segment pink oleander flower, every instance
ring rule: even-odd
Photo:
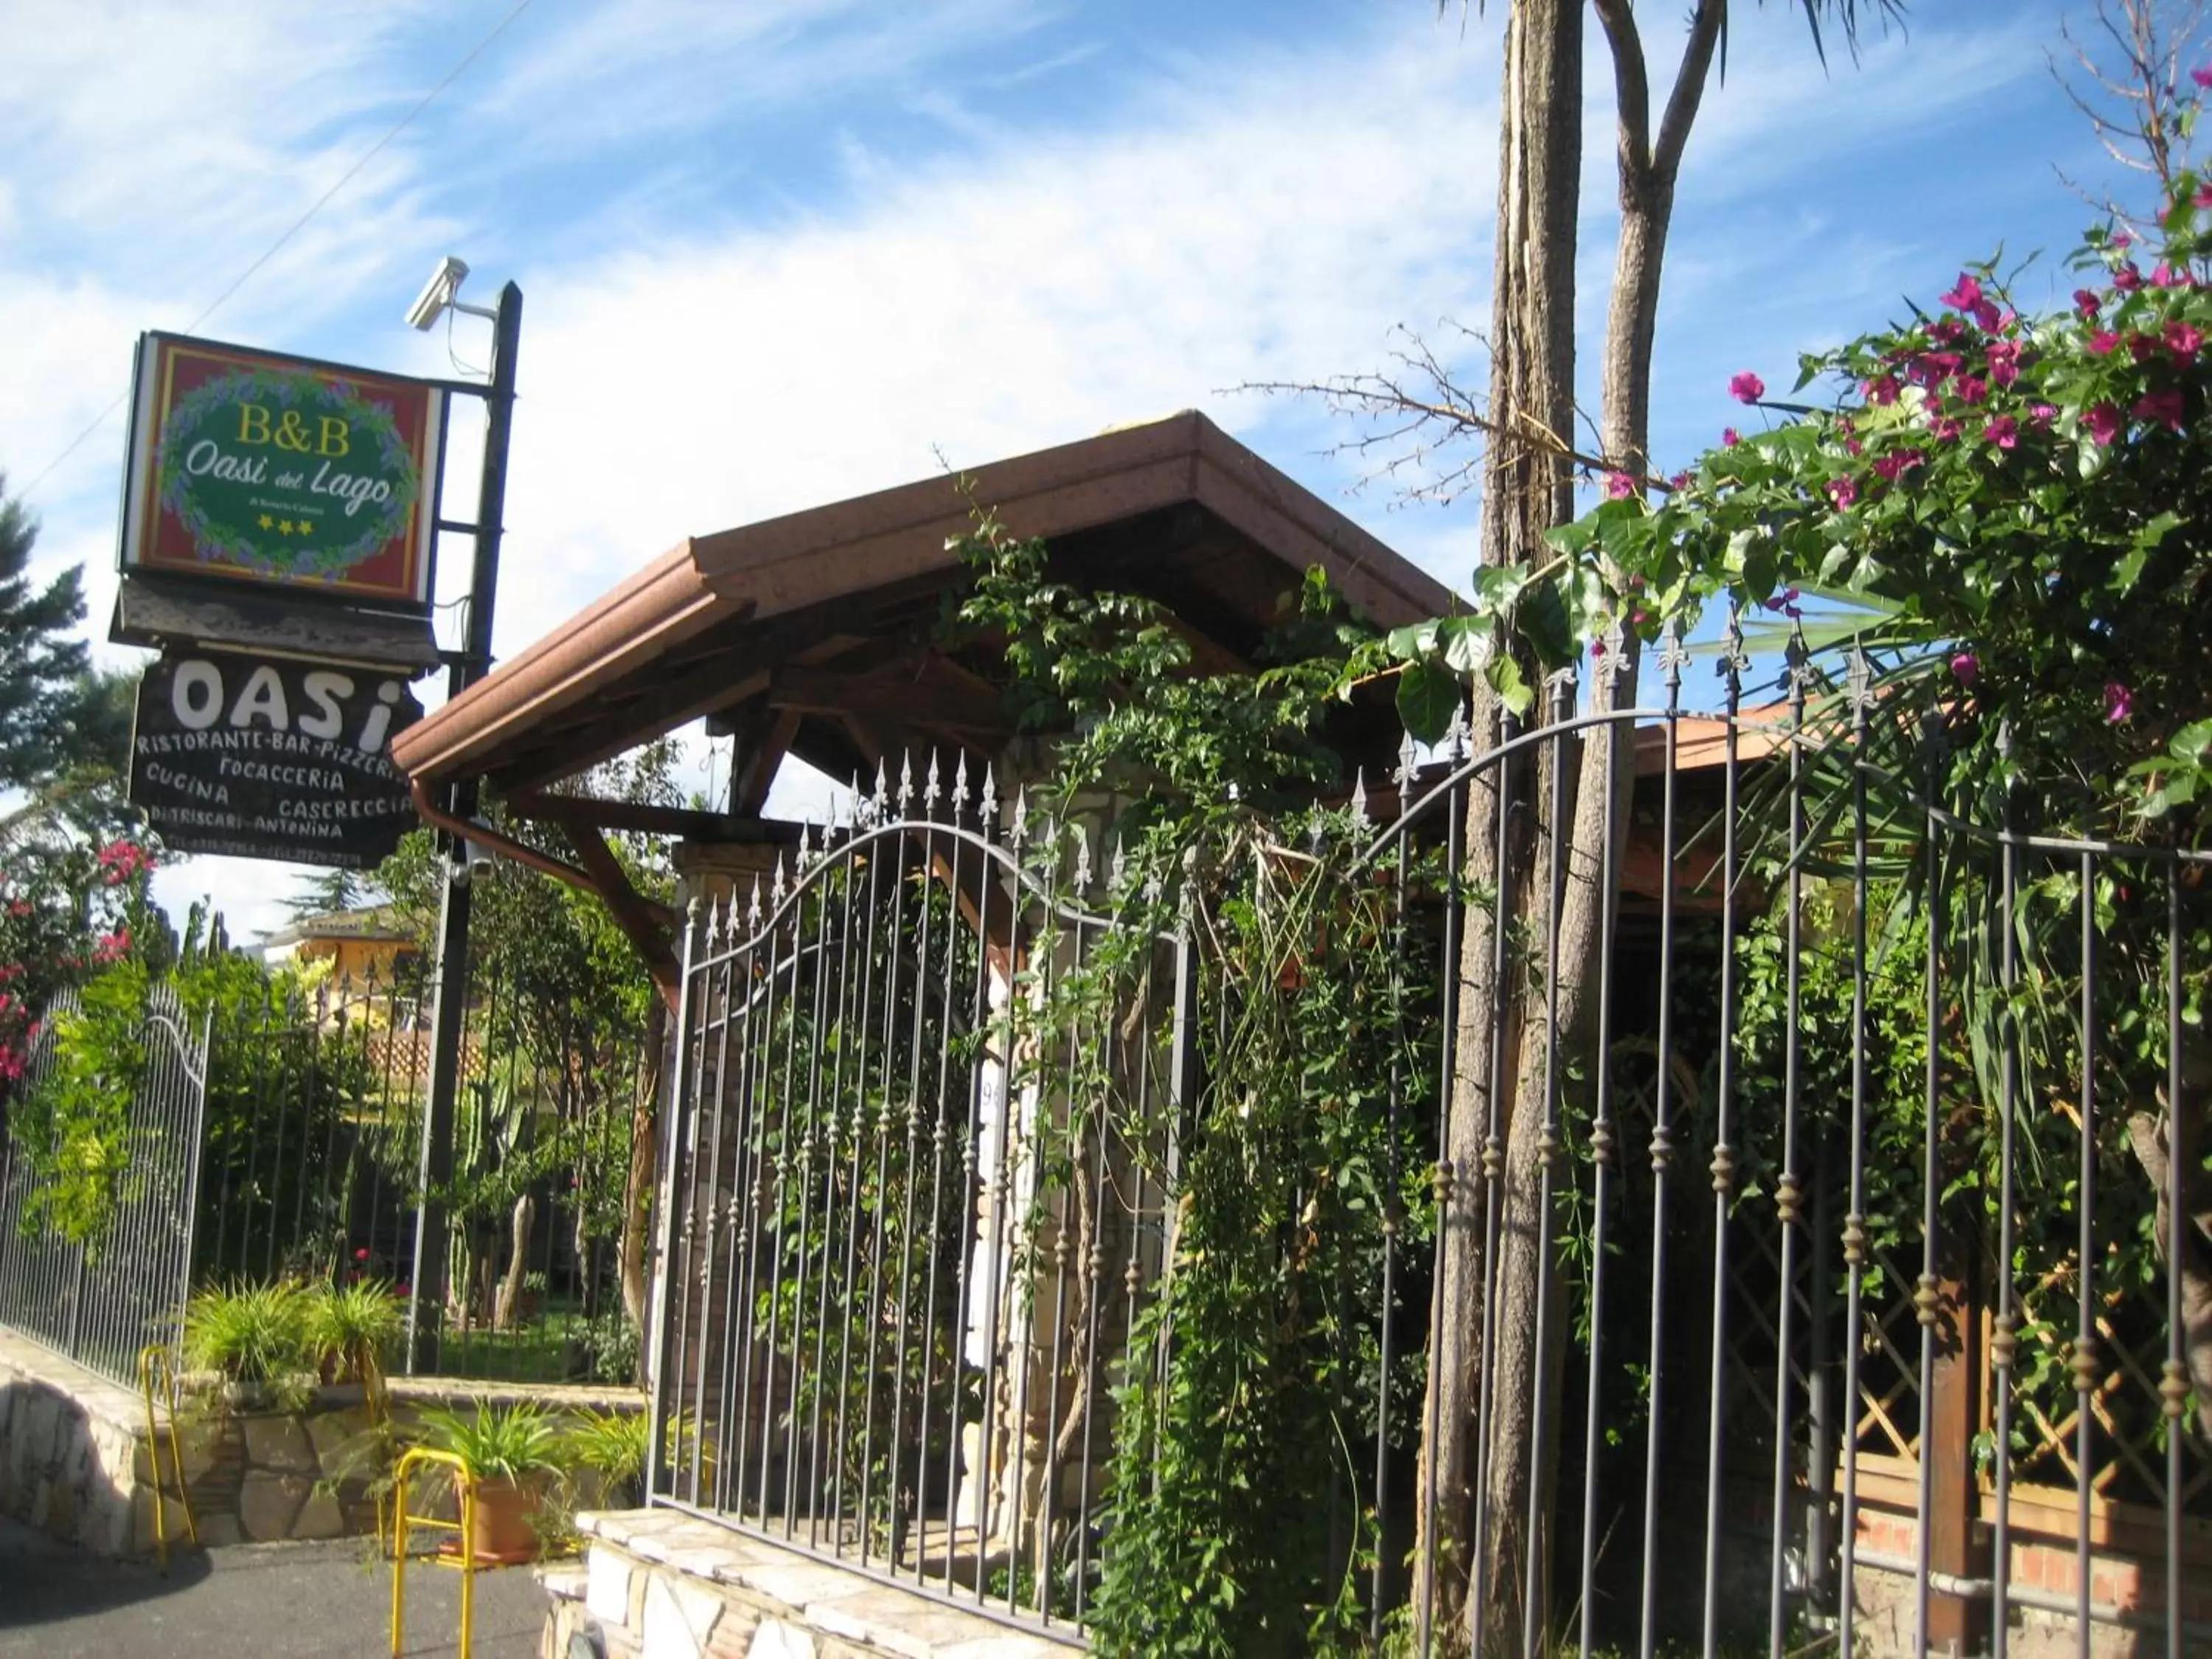
[[[1979,377],[1969,374],[1960,374],[1954,386],[1954,394],[1966,404],[1978,404],[1986,398],[1988,392],[1988,381]]]
[[[2170,389],[2147,393],[2136,401],[2131,411],[2136,419],[2161,425],[2175,432],[2182,431],[2184,421],[2184,400],[2180,390]]]
[[[1735,447],[1741,441],[1739,433],[1733,427],[1723,428],[1722,441],[1724,447]]]
[[[2142,273],[2132,261],[2124,262],[2112,274],[2112,286],[2121,293],[2133,293],[2143,285]]]
[[[1970,651],[1963,651],[1954,654],[1950,659],[1949,666],[1955,678],[1964,685],[1972,687],[1978,678],[1979,666],[1977,656]]]
[[[2123,422],[2116,408],[2109,403],[2100,403],[2084,412],[2083,423],[2094,441],[2101,447],[2109,447],[2116,441],[2122,428]]]
[[[2132,693],[2130,688],[2122,683],[2114,682],[2106,684],[2103,694],[2106,718],[2108,723],[2116,724],[2126,722],[2132,715]]]
[[[1863,389],[1869,403],[1875,405],[1885,406],[1895,404],[1901,392],[1901,385],[1895,376],[1886,374],[1866,381]]]
[[[2101,297],[2094,291],[2087,289],[2077,289],[2073,295],[2075,307],[2080,316],[2085,320],[2093,320],[2099,315],[2101,306]]]
[[[1980,283],[1970,274],[1961,272],[1954,289],[1940,296],[1942,303],[1955,310],[1965,312],[1983,302],[1984,295]]]
[[[2016,381],[2019,373],[2020,344],[2014,341],[2001,341],[1990,344],[1988,354],[1989,378],[2001,387],[2009,387]]]
[[[2006,415],[1989,420],[1983,430],[1984,438],[1996,447],[2008,451],[2015,447],[2018,441],[2018,425],[2015,416]]]
[[[1836,509],[1839,511],[1849,510],[1856,501],[1858,487],[1856,480],[1847,475],[1830,480],[1826,486],[1826,490]]]
[[[1891,452],[1876,459],[1873,465],[1874,471],[1886,481],[1894,483],[1908,471],[1924,465],[1927,459],[1925,452],[1916,447],[1905,447]]]
[[[2112,331],[2098,330],[2091,333],[2086,342],[2086,348],[2092,355],[2106,356],[2112,352],[2119,343],[2119,336]]]
[[[1635,481],[1628,475],[1619,471],[1607,473],[1606,483],[1606,493],[1608,499],[1617,500],[1628,498],[1635,494]]]
[[[2168,350],[2178,359],[2185,362],[2194,360],[2203,345],[2203,337],[2201,330],[2182,320],[2176,319],[2168,323],[2162,336],[2163,341]]]
[[[1738,373],[1731,378],[1728,386],[1730,395],[1741,402],[1749,404],[1757,403],[1765,397],[1766,388],[1763,380],[1757,374],[1747,370]]]

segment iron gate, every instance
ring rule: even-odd
[[[137,1035],[144,1060],[127,1103],[118,1143],[103,1147],[112,1209],[92,1237],[78,1237],[46,1212],[32,1162],[10,1134],[0,1197],[0,1323],[25,1334],[112,1380],[135,1385],[137,1356],[149,1344],[172,1347],[179,1341],[191,1264],[209,1037],[204,1020],[195,1026],[171,986],[155,985]],[[21,1083],[19,1100],[52,1079],[61,1063],[57,1037],[82,1011],[74,990],[57,997],[43,1024]]]

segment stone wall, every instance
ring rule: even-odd
[[[389,1462],[393,1436],[405,1439],[423,1410],[433,1406],[533,1401],[557,1413],[643,1409],[643,1395],[630,1390],[507,1384],[476,1384],[449,1379],[397,1379],[390,1385],[392,1428],[376,1423],[359,1386],[314,1389],[293,1409],[239,1391],[190,1394],[177,1423],[185,1484],[201,1543],[210,1545],[372,1535],[378,1526],[374,1485]],[[139,1553],[154,1548],[153,1477],[143,1398],[9,1331],[0,1330],[0,1513],[103,1555]],[[185,1515],[172,1496],[164,1520],[172,1540],[185,1537]],[[163,1413],[165,1484],[174,1492]]]
[[[554,1602],[541,1649],[542,1659],[569,1659],[572,1639],[580,1636],[606,1659],[1067,1659],[1087,1650],[1074,1634],[1026,1632],[793,1547],[756,1539],[669,1509],[648,1509],[578,1516],[577,1527],[588,1540],[586,1561],[540,1573]]]

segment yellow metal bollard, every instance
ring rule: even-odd
[[[177,1422],[179,1401],[176,1366],[171,1350],[162,1345],[149,1345],[140,1351],[137,1367],[147,1423],[149,1455],[153,1474],[153,1504],[157,1558],[161,1571],[166,1575],[168,1562],[165,1498],[161,1455],[162,1437],[155,1407],[157,1379],[162,1389],[168,1418],[167,1432],[171,1464],[190,1541],[198,1546],[197,1527],[184,1474]]]
[[[404,1575],[408,1560],[408,1531],[410,1525],[457,1533],[456,1547],[449,1559],[442,1551],[432,1559],[441,1564],[459,1566],[462,1576],[458,1659],[471,1659],[472,1635],[476,1483],[464,1460],[451,1452],[420,1447],[409,1449],[400,1459],[395,1473],[392,1501],[393,1584],[392,1603],[391,1654],[396,1659],[403,1653],[404,1618]],[[458,1521],[410,1514],[408,1503],[410,1474],[427,1464],[448,1468],[459,1499]]]

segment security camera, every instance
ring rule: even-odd
[[[406,314],[406,321],[416,330],[426,331],[432,328],[441,313],[453,302],[469,272],[469,266],[457,257],[448,256],[443,258]]]
[[[495,855],[492,848],[487,844],[471,840],[465,842],[464,864],[468,878],[472,881],[489,878],[493,869]]]

